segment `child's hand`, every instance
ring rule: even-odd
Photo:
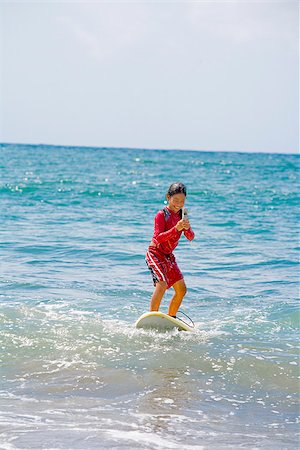
[[[184,221],[183,219],[184,225],[184,229],[187,230],[190,228],[190,224],[189,219],[185,219]]]
[[[182,220],[178,221],[175,227],[177,230],[178,231],[182,231],[184,228],[184,224],[185,220],[181,219]]]
[[[190,228],[189,220],[187,219],[181,219],[181,220],[177,222],[176,227],[177,230],[180,231],[184,230],[184,229],[186,230]]]

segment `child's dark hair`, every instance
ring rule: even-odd
[[[171,197],[177,194],[181,194],[181,193],[185,195],[185,196],[187,195],[186,188],[184,184],[180,182],[176,182],[171,184],[168,190],[167,195]]]

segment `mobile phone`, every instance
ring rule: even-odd
[[[183,208],[182,211],[182,219],[187,220],[188,218],[188,212],[187,208]]]

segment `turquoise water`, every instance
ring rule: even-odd
[[[1,270],[0,277],[0,376],[0,447],[4,449],[212,449],[240,448],[297,449],[299,444],[298,300],[299,240],[298,217],[299,211],[298,156],[178,151],[80,148],[10,145],[1,144],[0,149]],[[173,332],[162,334],[134,329],[134,321],[147,310],[152,290],[152,282],[144,261],[145,252],[152,235],[154,214],[163,206],[165,192],[171,183],[178,180],[185,182],[188,189],[187,205],[196,238],[192,243],[182,240],[175,251],[189,290],[181,308],[192,317],[197,326],[194,333]],[[161,308],[165,312],[172,293],[168,292]]]

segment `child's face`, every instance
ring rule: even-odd
[[[181,193],[171,196],[167,195],[167,199],[168,201],[169,207],[172,211],[177,212],[181,209],[182,209],[185,203],[186,196],[182,193]]]

